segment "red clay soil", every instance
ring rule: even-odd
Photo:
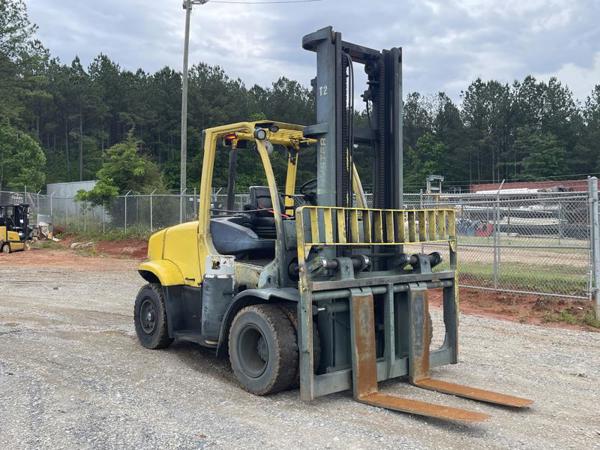
[[[92,257],[79,254],[75,251],[66,249],[45,249],[33,248],[27,251],[17,252],[9,254],[0,254],[0,268],[9,266],[18,268],[23,267],[28,267],[31,272],[34,273],[35,268],[50,270],[54,268],[59,269],[66,269],[74,271],[108,272],[113,271],[134,270],[139,261],[137,260],[99,256]]]
[[[147,255],[147,241],[143,240],[129,239],[130,240],[108,241],[97,242],[95,247],[97,252],[101,254],[119,257],[125,257],[135,259],[144,259]]]
[[[464,314],[484,316],[524,323],[554,327],[600,332],[600,329],[584,324],[584,318],[587,314],[589,318],[593,314],[592,303],[584,300],[555,298],[537,295],[521,294],[477,290],[468,288],[460,288],[459,297],[460,311]],[[431,305],[435,307],[441,307],[442,294],[440,289],[430,292],[429,298]],[[568,323],[560,319],[565,316],[577,323]]]

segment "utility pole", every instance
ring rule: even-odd
[[[181,144],[180,188],[180,194],[181,198],[187,186],[186,168],[187,158],[187,108],[188,86],[188,64],[189,42],[190,23],[192,8],[193,4],[201,5],[207,3],[209,0],[184,0],[183,7],[186,11],[185,31],[183,64],[182,83],[182,101],[181,124]]]

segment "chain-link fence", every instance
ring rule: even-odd
[[[493,194],[404,194],[406,208],[450,207],[456,209],[460,279],[461,286],[507,291],[579,298],[597,298],[600,263],[597,187],[597,180],[592,178],[588,192],[540,192],[530,193],[500,192]],[[151,231],[197,218],[199,198],[195,191],[186,196],[161,194],[120,196],[101,208],[70,199],[36,193],[0,192],[0,204],[15,203],[28,203],[32,206],[33,220],[51,223],[56,227],[72,231],[106,231],[111,229]],[[212,197],[212,207],[221,210],[226,203],[226,195],[216,191]],[[237,194],[234,208],[239,211],[248,201],[248,194]],[[438,249],[431,245],[419,245],[406,251],[433,251]]]
[[[590,298],[593,290],[593,263],[591,255],[590,197],[587,192],[566,192],[507,194],[500,192],[494,195],[467,194],[455,195],[407,195],[405,199],[408,207],[451,207],[456,210],[460,280],[461,286],[525,293],[531,293],[580,298]]]

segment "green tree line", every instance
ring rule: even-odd
[[[24,0],[0,0],[0,188],[42,188],[45,183],[101,178],[107,182],[104,193],[129,190],[177,189],[179,184],[181,73],[167,66],[154,73],[126,70],[108,56],[100,53],[86,68],[77,57],[68,65],[53,57],[36,37],[36,26],[29,21]],[[404,103],[405,189],[410,192],[422,188],[429,173],[446,176],[446,186],[465,187],[472,183],[568,177],[600,172],[600,84],[580,103],[566,86],[554,77],[547,82],[528,76],[511,84],[477,79],[462,92],[460,102],[456,103],[444,92],[430,97],[414,92],[408,94]],[[266,118],[309,125],[314,122],[314,103],[312,92],[297,81],[282,77],[268,87],[246,86],[242,80],[230,77],[220,67],[199,63],[191,67],[189,80],[188,181],[191,187],[197,183],[200,174],[202,129],[241,120]],[[367,188],[373,176],[366,168],[371,157],[370,148],[358,147],[356,155]],[[356,121],[366,124],[366,114],[357,112]]]

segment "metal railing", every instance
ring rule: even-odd
[[[459,282],[461,286],[502,291],[564,297],[594,299],[600,306],[600,233],[597,180],[590,177],[588,192],[557,192],[474,194],[404,194],[405,209],[440,208],[451,209],[455,212],[458,244]],[[75,232],[119,230],[127,231],[150,232],[175,224],[196,219],[199,197],[193,191],[183,195],[161,194],[136,195],[130,194],[118,197],[103,207],[96,207],[67,198],[45,195],[40,193],[0,192],[0,204],[25,202],[32,206],[33,219],[48,222],[62,229]],[[406,252],[442,250],[430,243],[406,244]],[[227,196],[215,193],[212,198],[212,208],[221,210]],[[234,208],[241,211],[248,200],[248,194],[237,194]]]

